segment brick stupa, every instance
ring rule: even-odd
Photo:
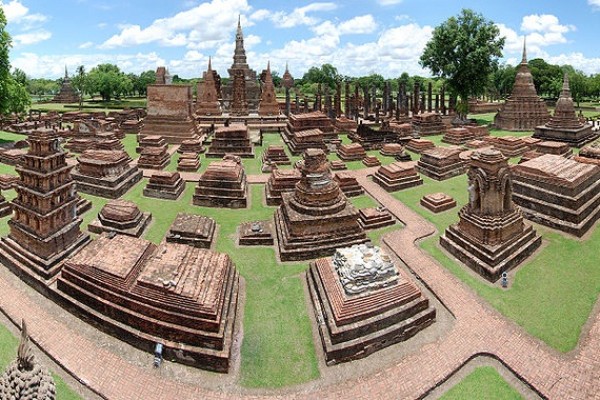
[[[295,192],[282,192],[282,203],[275,213],[275,225],[277,233],[280,257],[282,261],[311,259],[316,257],[331,255],[336,248],[363,243],[368,241],[364,231],[358,224],[358,212],[342,192],[333,177],[324,152],[320,149],[309,149],[304,152],[304,159],[300,168],[302,177],[295,187]]]
[[[488,280],[494,282],[499,279],[502,273],[515,267],[536,250],[541,245],[541,239],[531,225],[524,223],[521,211],[512,201],[512,178],[510,168],[506,157],[496,150],[485,149],[472,154],[467,175],[468,179],[469,202],[459,212],[459,222],[448,227],[440,240],[440,244],[454,256]]]
[[[119,150],[86,150],[78,159],[78,166],[73,170],[72,175],[77,182],[77,187],[79,191],[97,196],[108,198],[119,198],[138,182],[142,179],[143,172],[136,166],[130,166],[131,159],[125,151]]]
[[[600,217],[600,166],[571,160],[559,155],[546,154],[513,167],[513,185],[514,189],[513,196],[514,201],[521,207],[526,218],[576,236],[580,237],[593,227],[595,223]]]
[[[59,93],[55,95],[51,102],[56,103],[78,103],[80,99],[79,95],[76,92],[71,83],[66,66],[65,67],[65,73],[62,84],[59,90]]]
[[[216,128],[214,134],[211,145],[206,153],[206,157],[216,157],[221,158],[227,154],[231,154],[245,158],[254,158],[254,150],[250,138],[249,130],[247,126],[243,124],[231,124],[233,125],[220,127]]]
[[[262,91],[258,111],[259,116],[275,116],[279,115],[279,105],[276,98],[274,86],[270,68],[270,62],[268,62],[267,68],[265,76],[265,80],[262,86]]]
[[[221,115],[222,113],[219,101],[217,88],[211,64],[211,60],[209,56],[208,68],[204,75],[203,83],[198,84],[199,92],[198,90],[199,95],[196,107],[196,115]]]
[[[240,284],[240,277],[228,255],[183,244],[163,242],[157,246],[143,239],[118,234],[113,236],[103,235],[66,263],[58,282],[58,296],[72,309],[111,334],[147,351],[153,351],[157,343],[163,343],[163,358],[216,372],[228,372],[234,350],[234,333]]]
[[[600,133],[592,131],[592,124],[580,121],[577,117],[569,85],[568,75],[565,72],[562,91],[556,105],[554,114],[546,124],[541,126],[536,127],[533,137],[545,140],[555,141],[567,143],[571,146],[580,147],[598,138]]]
[[[12,203],[14,214],[12,219],[8,222],[10,233],[0,241],[0,260],[19,275],[25,277],[32,282],[43,281],[47,283],[58,273],[65,258],[77,252],[91,239],[80,230],[81,219],[77,215],[76,210],[78,198],[76,183],[71,176],[72,167],[66,164],[66,154],[59,144],[60,138],[55,131],[35,131],[28,136],[29,148],[22,165],[15,168],[21,179],[15,185],[17,196]]]
[[[538,95],[535,88],[532,75],[528,66],[526,54],[526,48],[524,44],[522,61],[518,67],[512,93],[506,100],[494,119],[494,124],[496,128],[510,131],[532,131],[538,126],[546,124],[550,118],[549,112],[545,103]]]
[[[433,323],[436,317],[436,311],[406,273],[398,268],[387,254],[377,247],[365,245],[338,249],[332,257],[318,259],[310,264],[306,277],[316,318],[326,363],[331,365],[365,357],[388,346],[408,339]]]
[[[243,208],[247,206],[248,189],[247,184],[246,175],[240,159],[237,157],[228,155],[222,160],[213,162],[209,164],[205,172],[201,174],[200,178],[193,197],[193,204],[208,207]]]
[[[159,171],[152,174],[146,186],[143,191],[143,195],[147,197],[152,197],[161,199],[174,200],[178,199],[185,188],[185,183],[178,172]]]
[[[99,234],[105,232],[113,232],[138,237],[140,237],[151,220],[151,214],[147,212],[141,212],[137,205],[133,202],[120,199],[116,199],[110,201],[103,207],[98,215],[98,219],[92,221],[88,226],[88,231]]]

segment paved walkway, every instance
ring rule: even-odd
[[[469,288],[420,250],[415,241],[435,233],[435,227],[394,198],[367,177],[373,170],[351,171],[370,195],[376,198],[407,227],[386,235],[384,241],[432,290],[456,317],[456,322],[450,332],[437,341],[424,346],[418,351],[373,375],[348,383],[342,383],[327,387],[299,386],[295,391],[275,392],[271,394],[259,394],[243,389],[234,393],[222,393],[191,385],[160,377],[155,371],[142,369],[123,360],[96,343],[62,325],[50,314],[29,298],[22,287],[15,287],[0,276],[0,307],[14,322],[27,317],[33,339],[60,364],[92,389],[110,399],[236,399],[241,398],[264,399],[271,398],[300,399],[310,398],[327,399],[351,398],[358,399],[412,399],[421,397],[476,355],[485,354],[497,358],[544,397],[555,399],[600,399],[600,315],[596,312],[592,317],[591,329],[585,334],[576,350],[568,355],[560,354],[524,332],[522,328],[505,318],[483,301]]]

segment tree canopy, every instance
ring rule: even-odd
[[[489,75],[498,67],[498,60],[502,55],[505,38],[501,37],[498,27],[491,21],[485,19],[482,15],[464,8],[459,16],[450,18],[434,29],[433,36],[427,44],[420,60],[420,64],[424,67],[428,67],[434,75],[444,78],[449,89],[460,97],[462,103],[456,107],[460,117],[464,118],[468,110],[468,98],[480,95],[484,93],[489,81]]]
[[[336,81],[340,79],[340,75],[337,70],[333,65],[329,64],[324,64],[320,67],[312,67],[304,74],[302,79],[304,83],[320,83],[329,86],[330,89],[334,89],[336,85]]]
[[[0,6],[0,114],[13,113],[19,113],[24,112],[26,108],[30,103],[30,98],[25,86],[28,79],[22,70],[16,70],[14,75],[10,71],[9,53],[12,42],[11,36],[6,30],[7,21],[2,6]]]
[[[133,84],[129,78],[115,65],[106,63],[108,64],[100,64],[92,69],[87,76],[86,81],[86,85],[88,93],[99,93],[104,101],[110,101],[113,97],[117,97],[123,94],[130,93],[133,89]]]

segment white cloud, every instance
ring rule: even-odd
[[[563,34],[576,29],[573,25],[564,25],[560,24],[559,20],[556,16],[549,14],[544,14],[540,15],[536,14],[531,14],[533,15],[524,16],[521,25],[521,30],[525,32],[533,32],[552,33]]]
[[[236,27],[237,13],[247,12],[251,9],[246,0],[213,0],[185,11],[180,12],[171,17],[156,19],[147,27],[143,28],[139,25],[128,25],[121,27],[121,32],[111,37],[102,44],[99,48],[108,49],[152,43],[167,46],[183,46],[191,44],[190,38],[195,41],[212,40],[224,40],[228,38],[232,29]]]
[[[396,5],[402,3],[403,0],[377,0],[378,3],[383,6]]]
[[[52,36],[51,32],[42,29],[37,31],[33,32],[24,33],[13,36],[13,41],[16,47],[24,45],[29,45],[41,42],[47,40]]]
[[[48,18],[46,16],[38,13],[34,14],[29,14],[29,8],[22,4],[20,0],[11,0],[10,2],[6,2],[0,1],[0,4],[3,8],[6,18],[9,23],[23,24],[29,26],[45,22]]]
[[[337,9],[337,5],[332,2],[318,2],[316,3],[312,3],[302,7],[296,8],[291,13],[286,13],[282,11],[271,13],[270,18],[274,25],[281,28],[290,28],[301,25],[306,25],[311,26],[316,24],[319,22],[319,18],[313,16],[307,15],[308,13],[330,11]]]
[[[78,46],[80,49],[84,49],[89,48],[93,46],[93,42],[89,41],[83,43]]]
[[[368,34],[374,32],[377,27],[375,20],[372,15],[368,14],[366,15],[358,16],[351,19],[343,22],[338,25],[338,32],[341,34]]]
[[[250,15],[250,19],[256,21],[261,21],[265,19],[270,17],[271,13],[269,10],[265,9],[259,9]]]
[[[95,66],[104,63],[110,63],[118,65],[122,71],[129,72],[140,73],[147,70],[154,70],[158,66],[165,65],[166,61],[155,52],[147,53],[125,54],[80,54],[58,55],[39,55],[35,53],[25,52],[11,60],[12,67],[21,69],[29,76],[33,78],[43,77],[48,78],[63,76],[65,64],[69,71],[75,71],[79,65],[84,65],[87,72]]]
[[[600,0],[588,0],[588,3],[591,7],[592,5],[593,10],[596,11],[600,10]]]
[[[551,64],[562,65],[570,65],[577,69],[582,71],[587,74],[593,74],[600,73],[600,57],[592,58],[586,58],[583,54],[579,52],[567,54],[561,54],[557,56],[551,56],[547,55],[543,57],[547,62]]]

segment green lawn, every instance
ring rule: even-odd
[[[19,341],[7,328],[0,324],[0,373],[4,372],[5,369],[9,363],[16,359],[17,349]],[[53,377],[56,385],[57,395],[57,400],[62,400],[81,399],[81,397],[74,391],[57,375],[53,373]]]
[[[490,400],[515,400],[522,399],[521,395],[500,376],[496,369],[490,366],[484,366],[477,368],[460,382],[443,395],[439,400],[460,400],[467,399]]]
[[[574,349],[579,339],[583,327],[600,293],[600,270],[597,263],[597,250],[600,246],[600,229],[596,229],[588,240],[583,242],[540,226],[536,225],[537,232],[542,235],[546,243],[536,257],[519,266],[510,290],[502,290],[498,285],[492,286],[486,283],[483,278],[475,277],[468,268],[445,255],[439,245],[439,235],[450,224],[458,221],[457,211],[467,202],[467,183],[466,174],[445,181],[439,182],[423,176],[424,185],[394,193],[393,196],[437,226],[438,234],[421,242],[422,247],[449,270],[466,283],[503,314],[515,321],[531,334],[539,338],[555,349],[564,352]],[[423,195],[436,192],[444,192],[457,200],[459,206],[439,214],[434,214],[419,205],[419,200]]]

